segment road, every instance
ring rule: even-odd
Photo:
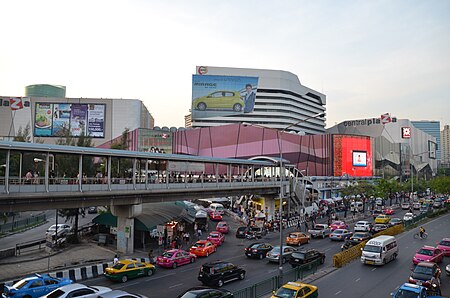
[[[26,230],[26,231],[14,234],[1,238],[0,239],[0,248],[6,248],[15,247],[17,243],[20,243],[30,241],[37,240],[45,238],[45,233],[48,228],[52,225],[56,223],[56,210],[45,210],[46,217],[48,221],[47,223],[32,229]],[[90,223],[97,214],[86,214],[85,218],[81,216],[79,218],[79,226]],[[64,223],[65,219],[58,215],[58,223]],[[72,224],[69,222],[70,225],[74,225]]]
[[[254,241],[239,239],[235,238],[234,233],[239,224],[227,219],[231,227],[231,233],[227,236],[224,245],[218,248],[217,252],[206,258],[199,258],[196,263],[190,264],[174,269],[170,269],[158,268],[156,274],[151,277],[145,277],[130,281],[124,284],[111,282],[103,277],[96,278],[85,282],[85,284],[106,286],[115,289],[120,289],[134,293],[142,294],[151,297],[161,297],[163,292],[165,297],[176,297],[185,290],[191,287],[201,285],[197,278],[200,267],[204,263],[215,260],[226,260],[243,267],[247,273],[246,278],[242,281],[236,281],[225,285],[224,288],[233,291],[245,288],[274,276],[278,273],[278,265],[274,263],[269,263],[265,260],[249,259],[244,256],[244,248]],[[304,248],[316,248],[326,253],[326,258],[325,263],[322,267],[332,266],[332,256],[336,253],[340,251],[341,242],[335,242],[327,239],[313,239],[310,244],[303,245]],[[271,233],[262,240],[278,246],[279,240],[279,233]],[[402,217],[404,212],[400,210],[392,217]],[[290,270],[290,264],[285,264],[283,270]]]
[[[315,285],[319,287],[320,296],[327,297],[362,297],[367,298],[388,297],[390,293],[396,291],[400,285],[407,281],[412,267],[412,258],[417,250],[424,245],[430,245],[435,246],[438,241],[445,237],[450,237],[450,214],[433,220],[423,225],[429,234],[427,240],[413,239],[413,234],[418,230],[412,230],[402,234],[397,237],[399,248],[399,254],[398,259],[381,267],[376,267],[361,264],[358,260],[318,280]],[[450,296],[450,278],[444,274],[445,265],[450,263],[450,257],[445,257],[441,265],[443,272],[441,277],[442,289],[442,294],[446,296]]]

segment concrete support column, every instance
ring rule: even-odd
[[[267,215],[267,220],[271,220],[274,219],[275,211],[275,198],[272,196],[265,196],[264,199],[264,204],[268,214]]]
[[[134,251],[134,217],[135,217],[142,213],[142,205],[111,205],[111,211],[113,215],[117,216],[117,251],[124,254],[132,254]]]
[[[111,160],[112,160],[111,156],[108,156],[107,161],[107,176],[108,186],[108,190],[111,191],[111,184],[112,180],[111,173]]]
[[[46,157],[45,163],[44,180],[45,188],[46,192],[49,192],[49,152],[47,152]]]
[[[9,193],[9,183],[10,165],[10,160],[11,150],[7,150],[6,159],[5,176],[5,190],[8,195]]]
[[[78,181],[79,191],[82,192],[82,188],[83,172],[83,154],[79,155],[79,159],[78,176]]]

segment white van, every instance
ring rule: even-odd
[[[352,212],[356,211],[354,212],[362,212],[363,208],[363,203],[359,201],[355,201],[350,204],[350,211]]]
[[[218,203],[211,203],[209,207],[213,212],[216,212],[222,215],[224,214],[224,208],[222,204]]]
[[[361,262],[364,264],[379,265],[383,265],[395,259],[398,255],[398,248],[396,240],[393,236],[382,235],[372,239],[368,241],[362,249]]]

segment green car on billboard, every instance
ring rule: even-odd
[[[232,91],[216,91],[205,96],[194,99],[193,104],[193,108],[203,111],[209,109],[226,110],[231,109],[236,112],[241,112],[244,106],[244,101],[241,96],[240,92]]]

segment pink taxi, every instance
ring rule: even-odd
[[[217,231],[212,231],[207,238],[207,240],[211,242],[217,246],[222,245],[222,244],[225,240],[225,237],[221,232]]]
[[[333,221],[331,225],[330,224],[331,231],[333,231],[337,229],[348,229],[348,225],[343,221]]]
[[[445,257],[446,256],[450,256],[450,238],[444,238],[438,243],[437,244],[437,248],[444,252]]]
[[[224,234],[228,234],[229,232],[229,227],[226,221],[222,221],[218,223],[216,227],[216,231],[218,231]]]
[[[444,257],[444,253],[439,249],[431,246],[424,246],[419,250],[418,250],[413,258],[413,263],[416,265],[421,262],[429,262],[440,263]]]
[[[156,264],[159,266],[169,268],[176,268],[181,265],[187,264],[195,262],[197,257],[196,255],[186,251],[179,249],[173,249],[165,252],[160,256],[159,255],[156,259]]]

